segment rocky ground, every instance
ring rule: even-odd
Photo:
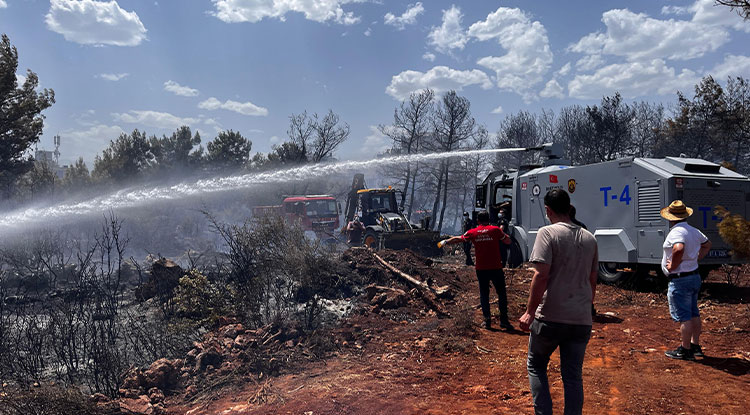
[[[347,251],[343,256],[352,269],[376,282],[359,298],[353,298],[351,310],[338,327],[304,337],[293,329],[270,326],[253,331],[231,321],[209,334],[181,360],[160,360],[147,369],[133,369],[124,383],[120,401],[100,404],[130,413],[211,414],[505,414],[533,413],[525,365],[528,333],[482,329],[477,286],[473,268],[463,265],[459,256],[447,256],[434,261],[407,251],[380,251],[380,259],[364,248]],[[750,381],[750,277],[745,274],[738,287],[729,287],[717,271],[706,281],[700,303],[704,327],[703,343],[706,357],[693,362],[666,359],[663,352],[677,345],[678,325],[669,319],[664,283],[649,281],[629,289],[600,285],[596,298],[597,314],[584,366],[585,414],[748,414],[747,399]],[[528,270],[507,270],[507,281],[511,316],[515,322],[525,307],[531,274]],[[559,357],[556,352],[550,364],[552,394],[558,411],[562,412],[562,386],[559,376]]]

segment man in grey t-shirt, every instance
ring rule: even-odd
[[[565,414],[580,414],[583,406],[582,366],[586,347],[590,336],[592,321],[591,309],[598,275],[598,256],[596,240],[592,234],[571,222],[569,217],[570,203],[569,195],[561,188],[548,191],[544,199],[546,214],[552,224],[539,229],[530,260],[535,265],[526,312],[520,319],[520,329],[531,331],[528,352],[527,367],[534,406],[536,414],[552,414],[552,404],[547,376],[547,367],[551,354],[560,346],[561,373],[564,387]]]

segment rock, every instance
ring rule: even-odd
[[[141,394],[139,389],[130,389],[120,388],[118,391],[118,395],[125,398],[129,398],[133,399],[138,397]]]
[[[137,288],[135,292],[138,299],[145,300],[154,297],[161,297],[170,296],[173,291],[179,284],[179,280],[184,274],[184,270],[174,262],[165,258],[160,258],[152,264],[150,272],[151,277],[148,281]]]
[[[137,390],[143,385],[144,381],[142,370],[135,368],[131,367],[125,375],[124,379],[121,386],[122,390]]]
[[[90,396],[90,401],[96,403],[104,403],[109,401],[110,399],[105,395],[101,393],[96,393]]]
[[[153,388],[149,389],[148,394],[150,400],[152,404],[160,403],[163,402],[165,397],[163,392],[159,389],[155,387],[151,387]]]
[[[141,386],[148,390],[155,387],[163,391],[169,391],[174,389],[177,385],[178,378],[180,373],[180,368],[182,365],[182,361],[178,359],[172,360],[162,358],[153,363],[144,373],[143,376],[144,381]]]
[[[210,349],[200,353],[196,358],[195,367],[197,371],[205,370],[209,366],[217,366],[221,363],[223,359],[222,355],[215,350]]]
[[[184,361],[185,361],[185,365],[194,365],[196,357],[200,352],[200,350],[194,348],[189,351],[186,355]]]
[[[237,337],[237,335],[241,334],[245,332],[245,328],[242,324],[236,323],[238,324],[233,324],[227,325],[223,327],[219,330],[219,335],[222,337],[233,339]]]
[[[150,401],[149,397],[145,395],[142,395],[136,398],[128,398],[120,400],[120,408],[126,412],[124,413],[128,413],[140,415],[150,415],[155,414],[154,408]]]
[[[385,293],[385,298],[380,305],[382,309],[394,309],[402,307],[408,305],[408,296],[402,292],[393,291]]]

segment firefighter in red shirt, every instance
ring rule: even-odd
[[[461,236],[455,236],[439,242],[437,246],[441,248],[446,244],[453,244],[463,242],[473,242],[475,249],[476,263],[475,267],[480,289],[480,301],[485,323],[485,328],[489,329],[491,325],[491,319],[489,299],[489,285],[491,281],[498,295],[500,316],[500,327],[507,330],[514,329],[508,318],[507,307],[507,298],[503,265],[500,254],[501,244],[510,244],[510,237],[500,228],[489,224],[489,212],[480,210],[477,217],[479,224],[476,228],[468,230]]]

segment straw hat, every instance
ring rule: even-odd
[[[678,221],[683,220],[687,218],[693,214],[693,209],[686,206],[684,204],[681,200],[675,200],[667,207],[661,209],[660,213],[662,217],[670,221]]]

